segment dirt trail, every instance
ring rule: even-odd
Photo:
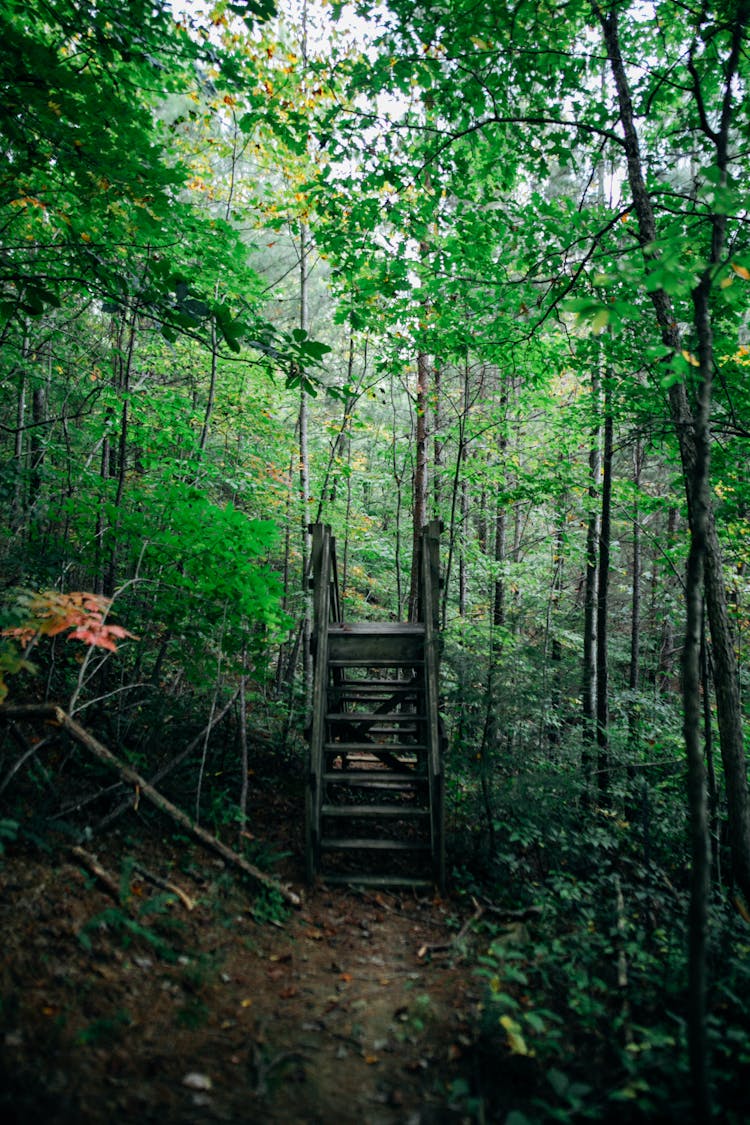
[[[151,855],[149,867],[164,869],[199,905],[190,913],[180,905],[160,905],[153,889],[133,876],[127,913],[73,862],[20,853],[7,856],[0,872],[1,977],[3,1001],[0,1023],[0,1106],[6,1120],[61,1125],[70,1122],[153,1122],[167,1123],[262,1122],[378,1125],[469,1121],[465,1112],[452,1104],[451,1083],[466,1065],[481,989],[455,946],[457,918],[452,904],[408,895],[319,889],[280,925],[253,920],[250,901],[216,861],[182,851],[177,865]],[[111,870],[119,872],[119,855],[98,853]],[[106,929],[90,924],[105,911]],[[153,946],[155,935],[171,952]]]

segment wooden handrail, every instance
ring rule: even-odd
[[[338,591],[334,589],[333,598],[330,580],[332,538],[328,525],[316,524],[311,527],[312,535],[311,565],[313,585],[313,629],[312,640],[315,655],[312,698],[313,704],[310,738],[309,773],[306,789],[306,858],[308,882],[312,882],[319,864],[320,844],[319,835],[325,732],[325,689],[328,653],[328,625],[333,601],[338,601]]]
[[[420,607],[425,629],[424,651],[428,754],[428,773],[430,792],[431,838],[435,880],[441,889],[445,887],[445,853],[443,827],[443,778],[439,710],[439,538],[441,526],[439,521],[434,521],[422,529],[420,557]]]

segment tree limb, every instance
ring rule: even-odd
[[[295,907],[301,905],[300,896],[274,878],[267,875],[193,821],[190,817],[164,797],[137,772],[122,762],[106,747],[74,720],[59,706],[52,704],[0,706],[0,717],[7,720],[54,721],[98,760],[116,772],[124,782],[134,787],[138,797],[143,797],[193,836],[205,847],[215,852],[228,863],[243,872],[255,885],[278,893],[286,903]]]

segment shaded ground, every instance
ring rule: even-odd
[[[118,879],[126,856],[178,885],[197,905],[191,911],[126,867],[123,883],[130,893],[119,905],[64,847],[53,855],[19,846],[9,849],[0,869],[1,980],[0,1047],[0,1105],[6,1120],[21,1122],[231,1122],[420,1123],[474,1121],[466,1083],[481,987],[463,960],[456,938],[461,922],[452,903],[401,894],[316,889],[301,910],[283,917],[275,902],[250,896],[222,863],[188,843],[146,834],[131,842],[117,834],[89,848]],[[282,802],[264,810],[270,829],[296,823],[300,810]],[[296,859],[290,859],[282,874],[297,886],[301,877]]]

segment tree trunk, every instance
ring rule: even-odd
[[[416,621],[419,579],[417,560],[419,556],[420,531],[427,521],[428,465],[428,442],[427,421],[429,378],[429,363],[427,355],[421,351],[417,357],[416,422],[415,464],[412,495],[413,527],[412,562],[408,620]]]
[[[675,644],[674,628],[672,614],[668,606],[666,612],[662,612],[660,644],[656,672],[656,680],[660,691],[666,693],[673,675]],[[674,546],[676,538],[678,512],[676,507],[671,506],[668,513],[666,546],[668,551]],[[673,577],[670,587],[675,584]],[[653,572],[656,574],[656,565]]]
[[[609,722],[609,686],[608,631],[612,476],[614,425],[612,406],[612,393],[610,376],[604,376],[604,438],[602,468],[602,491],[597,590],[596,657],[596,731],[597,753],[597,789],[601,800],[606,798],[610,787]]]
[[[309,529],[310,515],[310,491],[308,424],[308,396],[303,381],[300,387],[300,400],[298,420],[299,436],[299,489],[301,509],[301,541],[303,597],[303,681],[307,714],[311,712],[312,702],[313,666],[311,646],[312,624],[312,607],[310,591],[308,585],[308,570],[311,548],[311,537]],[[307,332],[309,327],[308,302],[308,270],[309,232],[305,221],[300,221],[300,305],[299,326],[302,331]]]
[[[598,502],[601,467],[600,377],[598,372],[593,372],[592,377],[591,393],[594,422],[589,458],[589,485],[588,489],[589,509],[587,525],[585,566],[582,686],[582,740],[583,744],[582,765],[585,787],[589,785],[593,768],[591,747],[595,740],[596,690],[596,640],[598,565],[598,545],[600,530],[600,513],[597,506]]]
[[[641,620],[641,576],[642,570],[639,492],[644,459],[643,444],[638,437],[633,450],[633,469],[634,503],[632,526],[631,612],[630,651],[628,684],[631,697],[628,709],[628,739],[632,754],[636,749],[638,726],[638,705],[635,697],[640,685],[640,642]]]
[[[705,526],[698,531],[705,554],[702,571],[714,660],[718,724],[725,780],[734,877],[746,911],[750,905],[750,814],[737,663],[723,577],[722,556],[709,493],[704,514]],[[646,268],[653,262],[657,230],[653,205],[646,184],[626,67],[621,54],[616,6],[604,13],[599,7],[595,9],[600,20],[617,93],[629,181]],[[687,499],[691,538],[694,534],[696,517],[693,485],[702,478],[700,420],[693,417],[684,383],[672,383],[668,391],[670,412],[679,445]],[[723,67],[724,95],[718,130],[706,132],[716,149],[716,164],[725,177],[732,106],[732,91],[749,4],[743,3],[736,8],[731,51]],[[650,295],[664,343],[675,355],[681,351],[681,336],[671,299],[663,289],[655,289]],[[701,380],[706,381],[705,365],[713,360],[708,292],[699,287],[695,326],[700,342]],[[712,236],[709,282],[724,253],[726,216],[715,214],[710,217]]]
[[[44,386],[38,386],[33,388],[32,397],[32,417],[34,426],[30,441],[29,508],[33,509],[40,498],[42,485],[42,473],[45,456],[45,444],[43,434],[43,426],[46,419],[46,395]]]
[[[687,758],[687,775],[691,854],[691,886],[689,932],[689,985],[688,1030],[695,1121],[707,1121],[711,1118],[710,1103],[707,1024],[707,969],[706,956],[711,867],[705,769],[701,739],[702,718],[700,661],[703,605],[704,561],[706,557],[710,506],[709,469],[710,454],[709,415],[713,369],[711,330],[708,308],[709,276],[705,277],[695,294],[696,314],[700,324],[700,362],[701,386],[694,424],[695,457],[692,476],[688,482],[691,498],[691,538],[686,575],[686,632],[682,663],[684,714],[684,736]]]

